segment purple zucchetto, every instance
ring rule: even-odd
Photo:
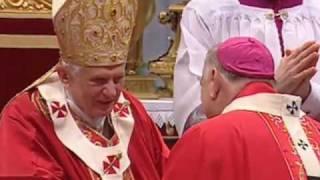
[[[235,37],[227,40],[220,44],[217,49],[217,58],[219,62],[225,70],[232,73],[243,77],[254,78],[270,79],[274,79],[274,63],[273,58],[270,52],[266,46],[262,43],[254,38],[248,37]]]

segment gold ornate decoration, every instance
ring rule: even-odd
[[[66,62],[83,66],[107,66],[121,64],[127,61],[131,43],[133,30],[135,26],[135,22],[137,14],[137,0],[70,0],[65,2],[65,3],[56,15],[53,20],[54,25],[60,47],[60,55],[62,60]]]
[[[170,39],[171,44],[168,50],[164,55],[160,56],[157,60],[153,61],[149,64],[149,71],[155,74],[158,75],[165,81],[166,85],[165,89],[159,91],[160,95],[163,97],[172,97],[173,91],[173,73],[175,62],[177,55],[177,50],[179,45],[180,39],[180,27],[179,25],[183,9],[187,2],[181,2],[183,3],[174,4],[169,6],[168,11],[164,12],[161,12],[159,17],[162,24],[168,24],[172,27],[171,28],[175,33],[175,37],[174,39]]]
[[[156,89],[154,85],[154,83],[157,77],[153,76],[145,76],[133,75],[129,75],[131,76],[126,76],[125,83],[125,85],[126,89],[133,93],[138,97],[142,99],[159,99],[159,95],[156,94]]]
[[[0,48],[31,48],[38,49],[36,48],[45,49],[59,49],[56,37],[53,35],[16,35],[4,34],[0,34]]]
[[[51,4],[52,0],[0,0],[0,12],[23,13],[27,12],[32,13],[44,13],[49,14],[51,11],[52,6]]]
[[[126,69],[126,73],[130,76],[126,76],[126,81],[125,85],[128,90],[133,93],[137,96],[142,99],[158,99],[159,95],[156,94],[155,81],[158,78],[153,75],[144,76],[142,75],[137,75],[137,69],[142,65],[143,57],[143,35],[144,29],[149,23],[152,19],[154,15],[155,11],[155,0],[139,0],[138,13],[136,22],[136,26],[134,30],[134,36],[132,42],[132,48],[129,54]]]
[[[155,4],[155,0],[139,0],[138,12],[135,29],[134,30],[134,36],[132,42],[132,48],[129,55],[126,68],[128,74],[131,75],[137,74],[136,73],[137,68],[142,65],[143,57],[143,35],[145,27],[148,25],[154,16],[155,12],[156,5]]]

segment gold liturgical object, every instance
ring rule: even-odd
[[[145,99],[157,99],[160,97],[156,93],[156,89],[154,84],[156,77],[152,75],[147,76],[137,75],[137,71],[143,64],[143,34],[145,27],[149,24],[153,17],[155,12],[155,0],[139,0],[137,22],[133,35],[134,34],[133,40],[132,49],[129,54],[129,58],[127,62],[127,66],[126,73],[127,71],[126,82],[126,88],[132,92],[140,98]]]
[[[172,97],[173,93],[173,75],[174,67],[177,55],[178,45],[179,47],[181,33],[180,26],[180,22],[183,9],[187,2],[181,2],[183,3],[174,4],[169,6],[168,10],[166,11],[161,12],[159,17],[162,24],[168,24],[175,33],[175,38],[173,39],[169,39],[171,43],[169,47],[168,52],[161,56],[156,60],[150,63],[149,68],[150,72],[160,76],[164,81],[165,83],[165,88],[157,92],[162,97]]]

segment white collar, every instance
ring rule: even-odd
[[[223,113],[227,113],[233,111],[239,110],[252,111],[266,113],[277,116],[280,116],[283,121],[285,126],[297,152],[303,164],[305,169],[308,176],[320,177],[320,162],[316,155],[316,154],[310,143],[307,135],[300,122],[305,119],[302,117],[306,114],[301,110],[301,98],[296,96],[268,93],[259,93],[253,95],[242,97],[236,99],[232,102],[224,109]],[[308,148],[301,147],[301,142],[307,145]]]
[[[301,98],[297,96],[287,95],[282,94],[264,93],[259,93],[253,95],[237,98],[226,107],[223,111],[223,113],[226,113],[235,110],[249,110],[261,112],[270,114],[278,116],[293,116],[301,118],[306,114],[301,110]]]

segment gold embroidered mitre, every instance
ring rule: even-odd
[[[128,57],[129,51],[137,14],[138,4],[137,0],[66,0],[54,14],[53,20],[54,26],[60,47],[60,59],[66,62],[83,66],[110,66],[125,63]]]

